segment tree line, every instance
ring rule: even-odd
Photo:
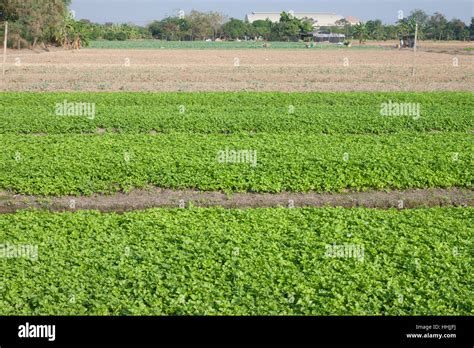
[[[275,23],[268,20],[258,20],[250,23],[234,18],[229,18],[221,13],[192,11],[186,15],[181,14],[154,21],[145,27],[132,24],[94,23],[85,19],[77,21],[69,10],[71,0],[0,0],[0,16],[10,23],[8,45],[15,48],[30,47],[34,48],[38,45],[58,45],[68,48],[86,47],[91,40],[107,40],[156,39],[178,41],[207,40],[234,40],[257,39],[269,41],[296,41],[305,37],[309,39],[313,28],[313,22],[309,19],[299,19],[286,12],[281,12],[280,21]],[[371,20],[353,26],[343,18],[334,26],[320,29],[326,32],[344,34],[348,40],[356,39],[362,42],[366,40],[390,40],[412,35],[416,24],[418,24],[419,39],[444,40],[474,40],[474,17],[469,25],[456,18],[449,20],[439,12],[429,15],[422,10],[413,10],[408,17],[401,19],[395,24],[383,24],[381,20]]]
[[[293,17],[288,13],[282,12],[280,21],[276,23],[266,20],[258,20],[250,23],[234,18],[228,19],[219,13],[201,13],[193,10],[187,17],[168,17],[160,21],[154,21],[147,27],[152,37],[164,40],[176,40],[229,39],[261,38],[270,41],[284,41],[300,39],[305,34],[313,31],[313,22],[309,19],[300,20]],[[342,19],[330,27],[321,28],[322,31],[331,33],[344,34],[347,39],[357,39],[362,42],[366,40],[394,40],[414,34],[416,24],[418,24],[418,35],[421,40],[474,40],[474,16],[468,25],[461,20],[454,18],[449,20],[441,13],[437,12],[429,16],[424,10],[415,9],[407,17],[399,20],[394,24],[384,24],[378,19],[355,25],[351,25],[346,19]]]
[[[441,12],[436,12],[432,15],[429,15],[421,9],[412,10],[410,15],[405,18],[401,19],[394,25],[384,25],[381,20],[371,20],[352,27],[347,21],[341,20],[342,27],[334,27],[330,30],[335,33],[343,33],[349,38],[359,39],[360,41],[369,40],[391,40],[414,34],[416,25],[418,25],[418,38],[422,40],[459,40],[461,41],[474,40],[474,17],[472,17],[469,26],[461,20],[456,18],[449,20]]]
[[[298,19],[285,12],[281,13],[280,22],[274,23],[268,20],[260,20],[250,23],[234,18],[229,19],[225,16],[219,13],[214,12],[204,13],[196,11],[192,11],[189,15],[181,17],[169,17],[159,21],[155,21],[147,26],[153,38],[165,40],[179,40],[183,41],[190,40],[218,39],[229,40],[262,38],[263,40],[274,41],[279,41],[298,40],[301,35],[313,31],[313,23],[308,19]]]

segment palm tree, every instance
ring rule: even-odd
[[[66,49],[79,49],[88,45],[89,41],[89,37],[87,31],[86,24],[73,20],[72,16],[68,16],[65,20],[63,26],[59,28],[55,35],[56,41],[60,42],[62,46]]]
[[[360,23],[354,26],[354,37],[359,40],[359,44],[361,44],[366,41],[368,33],[367,32],[367,28],[365,24],[364,23]]]

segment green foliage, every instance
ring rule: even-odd
[[[470,36],[470,28],[462,21],[455,18],[449,21],[442,13],[436,12],[431,16],[418,8],[410,12],[409,16],[399,20],[396,26],[388,25],[383,25],[380,20],[370,20],[366,22],[367,30],[367,38],[374,40],[396,39],[405,36],[414,36],[415,30],[415,25],[418,24],[418,38],[422,40],[428,39],[431,40],[469,40]],[[352,32],[348,35],[356,38],[360,35],[360,31]]]
[[[116,34],[114,33],[109,31],[109,32],[104,33],[103,39],[107,40],[111,41],[116,40]]]
[[[189,15],[182,19],[175,17],[169,17],[159,21],[155,21],[148,26],[148,28],[154,37],[165,40],[197,40],[221,38],[228,39],[236,39],[261,37],[266,40],[281,41],[298,41],[302,34],[306,34],[313,31],[313,26],[311,21],[294,18],[285,12],[282,12],[281,19],[278,23],[273,23],[269,21],[257,21],[251,24],[238,19],[232,18],[226,22],[224,16],[214,12],[204,13],[196,11],[192,11]],[[186,30],[179,24],[179,20],[186,24]]]
[[[153,37],[166,40],[181,40],[190,39],[191,35],[190,27],[190,23],[188,19],[184,18],[172,17],[168,17],[161,21],[155,21],[149,25],[148,24],[148,29]]]
[[[471,22],[469,28],[469,30],[470,40],[474,40],[474,17],[471,17]]]
[[[406,210],[334,209],[262,209],[234,210],[193,208],[189,209],[156,209],[119,215],[85,211],[74,213],[23,212],[10,215],[0,215],[0,240],[11,245],[30,245],[38,247],[38,260],[19,258],[2,260],[2,286],[0,290],[0,315],[473,315],[473,274],[471,258],[474,209],[442,208]],[[327,245],[354,245],[363,248],[363,258],[347,257],[327,257]]]
[[[126,93],[90,94],[86,93],[56,94],[29,94],[5,93],[0,101],[3,112],[0,116],[0,140],[3,150],[0,154],[0,188],[22,193],[51,195],[107,193],[154,185],[173,189],[194,188],[205,190],[279,192],[284,191],[327,191],[472,186],[470,167],[472,163],[472,96],[468,93],[445,93],[293,93],[266,93],[142,94]],[[420,119],[409,116],[380,116],[381,103],[389,101],[421,103]],[[56,104],[65,101],[96,103],[96,116],[92,119],[82,116],[56,116]],[[257,166],[248,163],[218,163],[218,152],[227,150],[257,150]],[[112,134],[96,135],[97,128],[109,130]],[[124,160],[127,152],[131,161]],[[181,104],[186,109],[180,113]]]
[[[260,38],[273,41],[297,41],[305,35],[313,31],[313,24],[310,20],[293,18],[289,13],[282,12],[280,21],[276,23],[261,20],[249,23],[233,18],[228,22],[225,15],[215,12],[205,13],[193,10],[184,18],[173,16],[153,22],[146,27],[142,27],[131,24],[103,24],[93,23],[86,19],[69,23],[68,12],[69,0],[38,1],[34,0],[1,0],[0,10],[10,22],[10,37],[8,41],[9,46],[19,48],[44,43],[49,43],[78,47],[87,45],[90,40],[100,40],[119,41],[155,38],[163,40],[184,41],[224,38]],[[355,38],[362,42],[368,39],[376,40],[397,39],[401,35],[412,35],[414,31],[407,23],[419,23],[419,39],[454,40],[468,40],[474,38],[474,26],[472,20],[470,26],[458,19],[447,20],[443,14],[437,12],[430,16],[422,10],[416,9],[411,12],[409,16],[396,26],[382,24],[381,20],[370,20],[365,24],[352,26],[345,20],[338,21],[334,27],[322,28],[334,33],[344,33],[348,39]],[[160,43],[155,44],[145,43],[146,45],[162,47]],[[69,43],[66,41],[72,36],[76,38]],[[261,47],[258,42],[248,44]],[[99,46],[108,44],[98,43]]]
[[[162,133],[182,132],[187,133],[214,134],[258,133],[262,132],[285,134],[290,133],[316,135],[321,134],[381,134],[443,132],[470,132],[474,127],[473,111],[474,99],[469,92],[402,93],[363,93],[98,93],[3,93],[0,99],[0,134],[20,134],[43,133],[51,134],[74,133],[95,133],[98,127],[121,133],[147,133],[153,130]],[[95,103],[95,118],[55,116],[56,104],[63,104],[64,100],[71,102],[82,102]],[[381,104],[389,101],[403,103],[419,103],[421,112],[419,120],[409,116],[380,116]],[[185,106],[185,113],[179,114],[179,105]]]
[[[364,43],[367,39],[368,37],[368,33],[366,24],[362,23],[358,23],[360,24],[355,25],[354,30],[354,38],[358,39],[360,44]]]
[[[282,12],[280,22],[272,25],[272,37],[275,41],[279,40],[286,41],[295,41],[299,40],[301,31],[301,21],[298,19],[293,17],[286,12]]]
[[[282,11],[280,21],[271,25],[270,38],[273,41],[298,41],[301,37],[301,36],[313,31],[313,25],[311,21],[299,19],[294,17],[290,14]]]
[[[0,154],[0,189],[29,194],[60,195],[76,194],[109,193],[154,185],[159,187],[175,189],[223,190],[229,192],[257,191],[262,192],[279,192],[286,191],[303,192],[312,191],[329,192],[349,190],[463,187],[472,187],[472,135],[465,133],[429,134],[423,135],[404,134],[380,136],[366,135],[314,135],[258,133],[254,134],[214,135],[173,133],[164,135],[116,134],[88,136],[76,135],[21,136],[15,135],[0,135],[3,150]],[[218,154],[227,149],[256,151],[258,156],[256,167],[248,163],[219,163]],[[457,152],[457,160],[452,159]]]
[[[151,35],[147,28],[141,27],[135,25],[125,24],[102,24],[92,23],[87,20],[81,20],[82,26],[84,33],[93,40],[106,40],[113,41],[117,40],[120,41],[142,39],[147,39],[151,37]]]
[[[407,20],[413,23],[418,24],[418,38],[423,40],[424,39],[425,39],[428,33],[429,29],[429,22],[430,16],[420,9],[412,10]],[[414,27],[411,28],[414,29]]]
[[[398,21],[398,32],[400,37],[412,36],[414,37],[416,29],[416,23],[417,25],[415,18],[406,18]]]
[[[202,41],[173,41],[151,40],[129,40],[125,42],[111,41],[92,41],[89,47],[97,49],[184,49],[197,49],[204,50],[209,49],[213,50],[234,49],[286,49],[306,49],[305,43],[299,42],[273,42],[268,46],[264,46],[264,42],[260,41],[214,41],[210,42]],[[333,45],[317,45],[314,49],[323,50],[341,50],[348,49],[343,46]],[[350,50],[383,50],[384,48],[373,45],[354,46]]]
[[[54,41],[54,35],[57,30],[64,25],[64,22],[68,15],[67,5],[71,4],[69,0],[51,0],[47,1],[27,0],[2,0],[0,3],[0,11],[4,13],[6,20],[10,21],[10,45],[14,45],[18,48],[18,46],[25,43],[34,47],[39,43],[50,43]]]
[[[107,38],[113,40],[120,40],[146,38],[150,37],[147,29],[132,25],[124,24],[108,26],[99,24],[94,24],[87,20],[76,21],[68,11],[68,7],[71,1],[67,0],[51,0],[47,1],[29,0],[2,0],[0,3],[0,11],[4,12],[6,17],[10,22],[10,34],[9,45],[17,48],[29,45],[34,46],[38,43],[53,44],[58,44],[68,48],[78,48],[87,46],[89,39],[95,40]]]
[[[269,20],[258,20],[251,23],[251,27],[253,28],[253,32],[257,37],[261,37],[266,40],[269,40],[270,38],[272,27],[272,22]]]
[[[375,40],[383,40],[387,39],[386,33],[384,32],[384,28],[381,20],[370,20],[365,24],[366,30],[366,34],[365,36]]]
[[[91,36],[84,22],[77,21],[69,15],[66,18],[63,25],[55,35],[55,40],[61,44],[64,48],[69,49],[79,49],[88,46],[90,41]]]
[[[247,26],[244,22],[238,19],[232,18],[227,22],[223,25],[222,29],[224,34],[226,38],[234,39],[238,39],[243,38],[245,37],[248,31]]]
[[[115,34],[115,38],[119,41],[126,41],[127,39],[127,34],[124,32],[119,32]]]
[[[189,23],[190,39],[192,40],[196,40],[213,39],[217,38],[222,37],[222,25],[225,21],[225,17],[223,14],[216,12],[208,12],[206,13],[193,10],[185,17]]]
[[[446,31],[448,21],[442,13],[436,12],[430,18],[428,24],[429,28],[429,32],[428,37],[434,39],[441,40],[447,38]]]

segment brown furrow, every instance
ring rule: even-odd
[[[204,207],[243,208],[278,207],[362,207],[384,209],[393,208],[404,209],[424,207],[453,206],[474,207],[474,191],[470,189],[457,188],[443,189],[413,189],[402,191],[377,191],[334,193],[318,193],[314,192],[302,193],[285,192],[281,193],[238,193],[228,194],[221,192],[210,192],[191,190],[182,190],[178,191],[156,188],[150,188],[141,190],[134,190],[128,193],[119,193],[111,195],[95,194],[91,196],[81,196],[47,197],[22,195],[6,192],[0,192],[0,213],[11,213],[26,209],[43,209],[56,211],[98,210],[104,212],[121,212],[161,207],[178,208],[193,206]]]

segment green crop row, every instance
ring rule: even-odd
[[[161,133],[177,132],[211,134],[251,133],[348,134],[374,134],[438,132],[471,132],[474,128],[474,97],[473,93],[451,92],[437,93],[209,93],[43,93],[0,93],[0,134],[32,134],[96,133],[98,129],[124,133],[147,133],[154,131]],[[394,114],[387,116],[381,115],[383,104],[391,102],[414,106],[419,105],[419,116],[415,108],[401,116]],[[75,109],[78,103],[88,103],[89,109]],[[68,116],[69,107],[73,114]]]
[[[59,214],[27,211],[11,215],[0,215],[0,252],[2,267],[2,282],[0,288],[0,315],[473,315],[473,271],[471,254],[474,219],[474,208],[396,210],[342,209],[269,209],[235,210],[190,208],[186,209],[157,209],[120,215],[85,211]]]
[[[130,40],[126,41],[92,41],[88,48],[97,49],[200,49],[212,49],[216,50],[227,49],[307,49],[305,43],[301,42],[273,42],[269,43],[269,47],[264,47],[262,42],[246,41],[218,42],[192,41],[172,41],[150,40]],[[374,45],[370,45],[354,46],[349,48],[332,44],[316,44],[313,50],[326,49],[341,49],[352,50],[383,49],[382,47]]]
[[[244,135],[210,135],[175,133],[166,135],[122,134],[90,135],[59,135],[37,136],[0,135],[1,150],[0,155],[0,189],[12,190],[19,193],[53,195],[107,193],[145,187],[151,185],[174,189],[193,188],[204,190],[279,192],[284,191],[304,192],[309,191],[327,191],[445,187],[472,187],[472,159],[473,149],[472,134],[463,133],[419,134],[415,136],[407,134],[377,136],[369,135],[286,135],[260,133]]]

